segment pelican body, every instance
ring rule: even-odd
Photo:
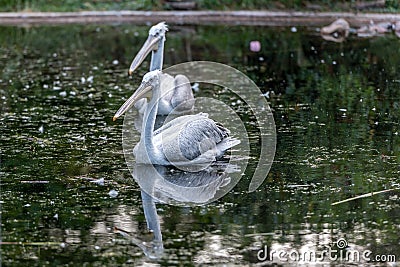
[[[163,82],[161,87],[162,95],[159,102],[158,115],[181,114],[192,110],[194,102],[192,90],[189,81],[185,75],[178,75],[174,77],[167,74],[162,74],[171,81],[168,83]],[[150,71],[157,70],[162,70],[163,63],[164,43],[166,39],[165,35],[168,30],[167,26],[164,22],[160,22],[149,29],[149,35],[146,41],[132,62],[128,72],[130,76],[141,64],[151,51],[152,57],[151,55]],[[147,104],[146,99],[142,99],[136,102],[135,106],[142,114],[146,108]],[[174,86],[169,86],[172,82]]]
[[[152,97],[146,109],[143,122],[143,129],[141,133],[141,140],[135,147],[134,152],[137,163],[142,163],[162,165],[184,165],[208,163],[215,161],[218,157],[222,156],[226,150],[240,143],[240,141],[229,137],[229,130],[225,128],[208,117],[208,114],[202,113],[194,115],[184,115],[176,118],[166,123],[155,131],[154,128],[161,92],[162,71],[156,70],[148,73],[144,76],[141,85],[135,92],[121,107],[114,116],[113,120],[115,120],[129,109],[137,101],[145,97],[147,93],[152,92]]]
[[[158,105],[157,115],[180,114],[186,113],[192,110],[194,103],[194,99],[189,80],[186,76],[182,75],[177,75],[174,77],[168,74],[162,73],[160,74],[161,84],[161,95],[159,100]],[[146,99],[141,99],[135,103],[135,107],[140,111],[138,112],[144,114],[148,104]]]

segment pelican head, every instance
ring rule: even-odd
[[[153,90],[156,86],[159,86],[160,80],[161,71],[159,70],[155,70],[149,72],[145,74],[139,87],[133,94],[119,109],[115,114],[113,118],[113,122],[114,121],[122,115],[128,110],[139,100],[147,96],[147,94]]]
[[[165,33],[169,30],[165,22],[161,22],[156,25],[150,28],[148,37],[146,41],[132,62],[128,72],[130,76],[140,65],[146,57],[150,52],[157,52],[161,53],[156,58],[151,59],[157,61],[161,61],[160,63],[162,66],[162,55],[163,51],[158,51],[163,49],[163,43],[165,40]],[[156,68],[161,70],[161,66],[158,68]]]

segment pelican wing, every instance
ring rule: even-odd
[[[200,113],[198,114],[190,115],[180,116],[176,118],[171,121],[164,124],[156,130],[155,130],[153,134],[155,139],[160,133],[161,133],[172,127],[175,129],[175,127],[178,128],[180,128],[185,125],[191,121],[208,118],[208,114],[206,113]],[[177,130],[173,130],[174,132]],[[161,136],[157,137],[160,138],[160,137]]]
[[[220,154],[217,145],[229,136],[229,131],[221,125],[217,124],[212,120],[201,115],[189,115],[185,116],[179,117],[179,122],[172,121],[155,132],[154,140],[157,147],[166,157],[168,161],[177,162],[191,161],[207,153],[207,152],[215,150],[211,155],[215,155]]]
[[[157,114],[161,115],[176,114],[181,114],[192,110],[194,105],[194,98],[190,83],[187,77],[183,75],[178,75],[174,78],[175,77],[165,73],[161,73],[161,96],[158,100],[158,109]],[[148,101],[145,99],[140,99],[135,104],[135,108],[139,110],[139,113],[144,113],[148,105]]]
[[[194,100],[193,93],[191,88],[190,83],[187,77],[183,75],[178,75],[174,77],[168,74],[163,73],[161,76],[161,97],[158,101],[158,114],[162,114],[167,115],[172,112],[178,114],[192,110],[194,105]]]
[[[177,75],[174,80],[174,90],[173,95],[170,101],[171,101],[171,105],[175,112],[185,112],[193,109],[194,103],[194,98],[190,83],[187,77],[183,75]]]

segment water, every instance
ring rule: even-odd
[[[231,27],[212,26],[172,27],[167,36],[165,64],[170,65],[191,60],[206,60],[222,62],[237,68],[253,79],[267,97],[274,114],[277,130],[277,149],[272,169],[262,186],[255,193],[247,194],[250,177],[256,165],[258,131],[250,115],[246,121],[252,155],[246,175],[233,190],[219,200],[208,205],[188,208],[157,204],[164,249],[162,259],[150,260],[135,241],[149,240],[139,187],[132,179],[123,157],[121,141],[123,122],[111,122],[113,114],[139,82],[148,68],[148,62],[143,65],[132,79],[127,78],[127,69],[133,56],[147,37],[147,27],[128,25],[76,25],[72,26],[24,27],[2,27],[0,36],[1,48],[0,68],[1,140],[1,261],[5,266],[84,265],[94,266],[155,264],[164,266],[201,264],[239,266],[260,263],[257,255],[265,246],[277,251],[321,251],[343,237],[349,245],[348,250],[372,251],[372,255],[395,255],[398,262],[400,255],[400,218],[399,191],[395,190],[334,205],[332,203],[371,192],[399,188],[399,119],[400,81],[398,76],[400,63],[399,40],[392,35],[368,39],[352,38],[341,44],[324,41],[313,29],[299,28],[294,33],[288,28]],[[223,89],[200,85],[196,97],[214,95],[232,102],[237,101],[231,96],[224,96]],[[261,41],[261,52],[249,52],[249,43],[254,40]],[[340,264],[332,260],[331,265]]]

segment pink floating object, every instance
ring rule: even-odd
[[[259,52],[261,49],[261,43],[258,41],[251,41],[250,44],[250,51],[255,52]]]

